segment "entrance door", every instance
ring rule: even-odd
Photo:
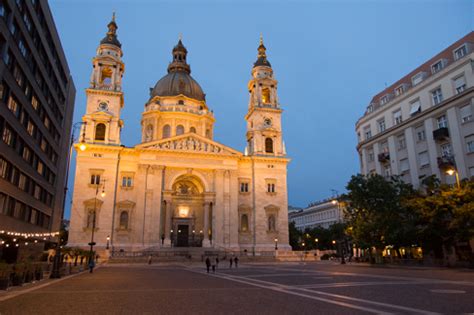
[[[189,225],[178,225],[177,245],[179,247],[188,247],[189,233]]]

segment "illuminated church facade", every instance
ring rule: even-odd
[[[287,165],[289,161],[286,155],[281,123],[282,110],[278,100],[277,85],[272,68],[266,56],[266,49],[261,39],[258,49],[258,57],[252,69],[248,89],[250,97],[245,121],[247,126],[245,152],[240,152],[213,140],[215,118],[207,103],[202,88],[191,76],[191,70],[187,60],[187,50],[180,39],[172,51],[172,60],[168,67],[168,73],[156,83],[144,108],[141,120],[141,142],[132,148],[121,145],[121,132],[126,130],[121,115],[124,104],[122,81],[125,69],[121,44],[116,37],[117,25],[114,18],[108,25],[107,35],[100,43],[93,61],[90,85],[86,90],[87,101],[80,140],[74,145],[77,152],[76,168],[69,237],[69,246],[87,247],[93,232],[97,250],[110,248],[116,251],[162,250],[171,247],[203,247],[224,250],[255,252],[273,250],[277,242],[279,249],[290,249],[288,242]]]

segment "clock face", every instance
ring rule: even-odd
[[[103,102],[99,103],[98,109],[101,111],[107,111],[108,109],[108,104],[106,102]]]
[[[264,120],[264,125],[265,127],[269,127],[272,126],[272,122],[271,119],[267,118],[265,119]]]

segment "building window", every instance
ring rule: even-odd
[[[271,102],[270,97],[270,92],[269,88],[263,88],[262,91],[262,103],[267,104]]]
[[[424,74],[422,73],[424,72],[421,72],[412,77],[412,85],[415,86],[423,81]]]
[[[248,216],[247,214],[243,214],[241,217],[241,225],[240,230],[243,232],[247,232],[248,230],[249,223],[248,222]]]
[[[463,76],[461,76],[453,80],[454,81],[453,83],[455,91],[455,94],[458,94],[463,92],[464,90],[465,92],[466,86],[465,77]]]
[[[404,135],[401,135],[397,137],[398,146],[398,150],[401,150],[406,148],[406,140]]]
[[[14,117],[18,117],[20,112],[20,107],[17,102],[14,98],[13,96],[10,96],[8,100],[7,105],[8,109],[16,116]]]
[[[393,115],[394,125],[397,125],[402,123],[402,114],[400,109],[398,110],[394,112],[393,111]]]
[[[273,153],[274,149],[273,151],[273,140],[270,138],[266,138],[265,141],[265,152],[268,153]]]
[[[101,176],[100,174],[92,174],[90,178],[90,184],[93,185],[98,185],[100,184]]]
[[[426,137],[425,130],[423,129],[419,130],[417,130],[417,140],[420,141],[425,141],[426,139]]]
[[[421,112],[421,103],[419,99],[418,99],[410,103],[410,115],[413,116]]]
[[[402,174],[408,172],[409,170],[409,163],[408,159],[404,159],[400,160],[400,171]]]
[[[163,128],[163,138],[169,138],[171,134],[171,129],[170,125],[165,125]]]
[[[150,124],[146,126],[145,131],[145,141],[152,141],[153,139],[153,125]]]
[[[386,127],[385,123],[385,119],[381,119],[377,122],[378,124],[378,128],[380,133],[381,132],[385,131]]]
[[[375,156],[373,150],[370,150],[368,153],[368,162],[373,162],[375,160]]]
[[[470,177],[474,177],[474,167],[469,167],[469,175]]]
[[[276,223],[275,214],[274,216],[273,214],[268,217],[268,231],[276,231]]]
[[[474,153],[474,135],[470,135],[472,136],[467,137],[466,142],[467,148],[467,152],[470,153]]]
[[[419,158],[419,163],[420,167],[425,167],[429,165],[429,156],[427,151],[423,151],[425,152],[420,152],[418,156]]]
[[[191,133],[196,133],[196,128],[195,127],[191,127],[190,130]]]
[[[275,183],[267,183],[267,192],[270,193],[274,193],[276,192],[275,187]]]
[[[467,49],[466,45],[463,45],[463,46],[459,48],[454,51],[454,59],[457,60],[467,55]]]
[[[132,187],[133,185],[133,178],[130,176],[123,176],[122,179],[122,187]]]
[[[405,86],[403,85],[400,86],[395,89],[395,95],[398,96],[404,93],[405,91]]]
[[[120,219],[119,226],[120,229],[124,230],[128,229],[129,217],[129,215],[127,211],[122,211],[120,215]]]
[[[392,174],[391,173],[391,167],[388,165],[384,167],[384,175],[386,178],[390,178]]]
[[[370,139],[372,136],[370,126],[366,126],[365,128],[364,126],[364,130],[365,140],[366,140]]]
[[[441,128],[446,128],[448,127],[448,123],[445,115],[443,115],[439,117],[438,116],[437,121],[438,129]]]
[[[384,95],[384,96],[380,98],[380,104],[383,105],[384,105],[389,102],[389,97],[388,95]]]
[[[2,138],[3,142],[9,146],[13,147],[14,145],[14,136],[12,131],[9,127],[5,126],[4,127],[2,135]]]
[[[468,122],[472,120],[472,109],[470,104],[460,108],[460,115],[462,123],[464,123]]]
[[[442,69],[444,65],[442,60],[441,60],[437,62],[431,66],[431,70],[433,74],[438,72]]]
[[[241,182],[240,185],[240,191],[241,193],[245,193],[249,192],[249,183],[247,182]]]
[[[184,127],[182,125],[178,125],[176,128],[176,135],[178,136],[184,134]]]
[[[443,97],[442,93],[441,88],[438,88],[431,92],[432,97],[433,105],[436,105],[442,102],[443,101]]]
[[[105,140],[105,136],[106,128],[105,124],[101,123],[100,123],[96,125],[95,132],[95,140],[98,141],[103,141]]]
[[[440,150],[441,148],[441,156],[444,157],[452,157],[452,148],[450,143],[445,144],[441,145]]]

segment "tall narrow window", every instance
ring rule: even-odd
[[[86,227],[89,228],[95,228],[96,226],[96,215],[94,210],[89,210],[87,216],[87,223]]]
[[[196,133],[196,128],[195,127],[191,127],[190,130],[191,133]]]
[[[90,183],[92,185],[99,185],[100,183],[100,174],[93,174],[92,176],[91,174]]]
[[[126,211],[122,211],[120,215],[120,223],[119,225],[120,229],[128,229],[129,217],[128,212]]]
[[[273,140],[270,138],[266,138],[265,141],[265,152],[268,153],[273,153]]]
[[[98,124],[97,124],[95,132],[95,140],[99,141],[103,141],[105,140],[105,136],[106,128],[105,124],[101,123],[100,123]]]
[[[268,230],[271,231],[275,231],[276,229],[276,222],[275,217],[274,215],[270,215],[268,218]]]
[[[184,127],[182,125],[178,125],[176,128],[176,133],[177,137],[178,135],[182,135],[184,132]]]
[[[247,232],[248,230],[248,216],[247,214],[243,214],[241,217],[241,231],[243,232]]]
[[[262,103],[266,104],[271,102],[270,97],[270,90],[268,88],[264,88],[263,90],[262,88]]]
[[[163,138],[169,138],[171,134],[171,129],[170,125],[165,125],[163,128]]]

